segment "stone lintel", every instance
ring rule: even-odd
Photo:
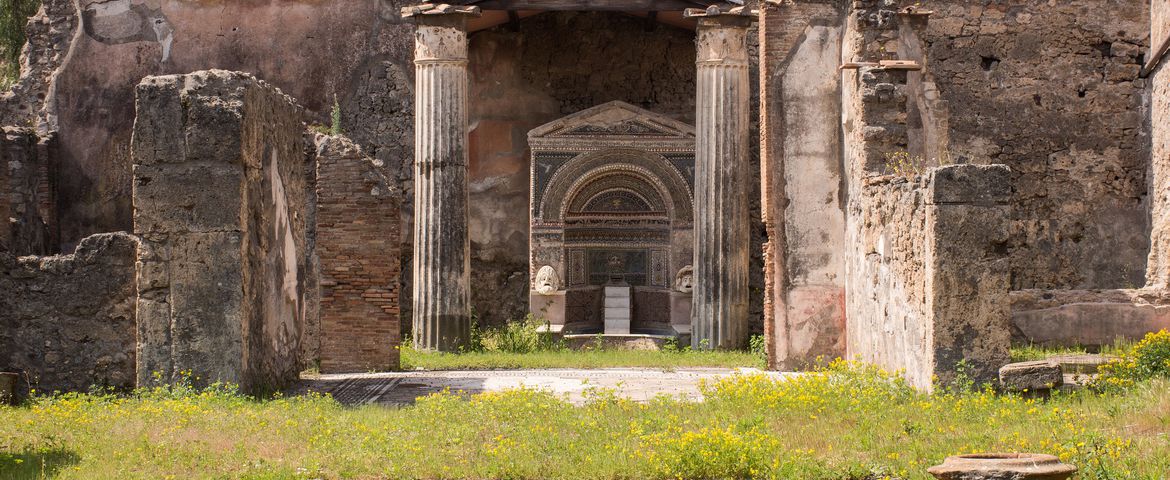
[[[755,19],[759,17],[759,11],[745,6],[739,6],[725,9],[721,8],[717,5],[712,5],[705,9],[693,8],[684,10],[683,14],[684,18],[690,18],[699,19],[701,23],[703,20],[725,22],[738,25],[742,21],[745,26]]]
[[[474,17],[478,17],[481,13],[481,9],[476,6],[461,6],[446,4],[440,4],[424,3],[417,5],[402,7],[400,11],[403,18],[410,18],[417,22],[425,21],[438,20],[443,17],[464,18],[469,16]]]

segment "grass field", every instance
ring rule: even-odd
[[[546,393],[523,390],[464,398],[451,394],[428,397],[409,408],[343,407],[325,396],[254,400],[223,389],[195,391],[181,387],[141,391],[132,396],[74,395],[40,399],[20,408],[0,407],[0,478],[122,479],[141,478],[305,479],[490,478],[647,478],[926,479],[925,469],[951,454],[992,451],[1036,451],[1056,454],[1081,468],[1080,479],[1162,479],[1170,469],[1170,382],[1160,379],[1143,382],[1123,394],[1103,395],[1086,392],[1056,396],[1048,404],[985,392],[923,395],[883,372],[856,364],[838,363],[824,371],[781,382],[761,376],[735,376],[704,387],[707,399],[703,404],[665,399],[639,405],[599,391],[586,406],[573,406]]]
[[[564,349],[517,353],[498,351],[486,351],[455,354],[422,352],[405,346],[401,351],[403,369],[448,370],[458,370],[557,368],[602,368],[625,367],[661,368],[665,369],[691,367],[745,367],[764,368],[764,358],[760,355],[742,351],[673,351],[603,350],[572,351]]]

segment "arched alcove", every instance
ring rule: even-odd
[[[532,162],[530,266],[534,281],[530,302],[533,311],[542,314],[556,330],[571,333],[600,333],[603,308],[602,287],[618,282],[633,288],[631,328],[635,333],[676,334],[689,327],[689,293],[673,291],[675,273],[692,262],[694,130],[689,126],[621,102],[610,102],[538,127],[529,134]],[[559,283],[554,291],[546,283],[538,292],[536,272],[547,266],[556,272]]]

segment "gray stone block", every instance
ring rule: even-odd
[[[134,217],[135,229],[137,233],[158,232],[201,232],[239,230],[242,199],[241,185],[244,180],[244,172],[240,166],[207,164],[169,164],[165,165],[135,165],[134,170]]]
[[[1020,392],[1029,392],[1046,391],[1059,386],[1063,384],[1063,375],[1059,364],[1047,361],[1030,361],[1010,364],[1000,367],[999,374],[1001,386],[1006,390]]]

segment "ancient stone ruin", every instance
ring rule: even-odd
[[[469,340],[472,319],[493,326],[534,313],[556,334],[680,340],[697,348],[743,348],[751,334],[763,335],[772,369],[800,370],[822,358],[857,357],[903,373],[924,390],[961,372],[980,380],[994,380],[1013,343],[1096,346],[1170,327],[1170,92],[1170,0],[1029,2],[773,0],[468,0],[443,4],[379,1],[200,2],[168,0],[47,0],[29,22],[19,81],[0,104],[0,371],[21,373],[23,389],[84,389],[93,384],[126,387],[187,379],[238,383],[251,392],[281,388],[310,366],[329,373],[395,369],[404,333],[421,349],[455,351]]]

